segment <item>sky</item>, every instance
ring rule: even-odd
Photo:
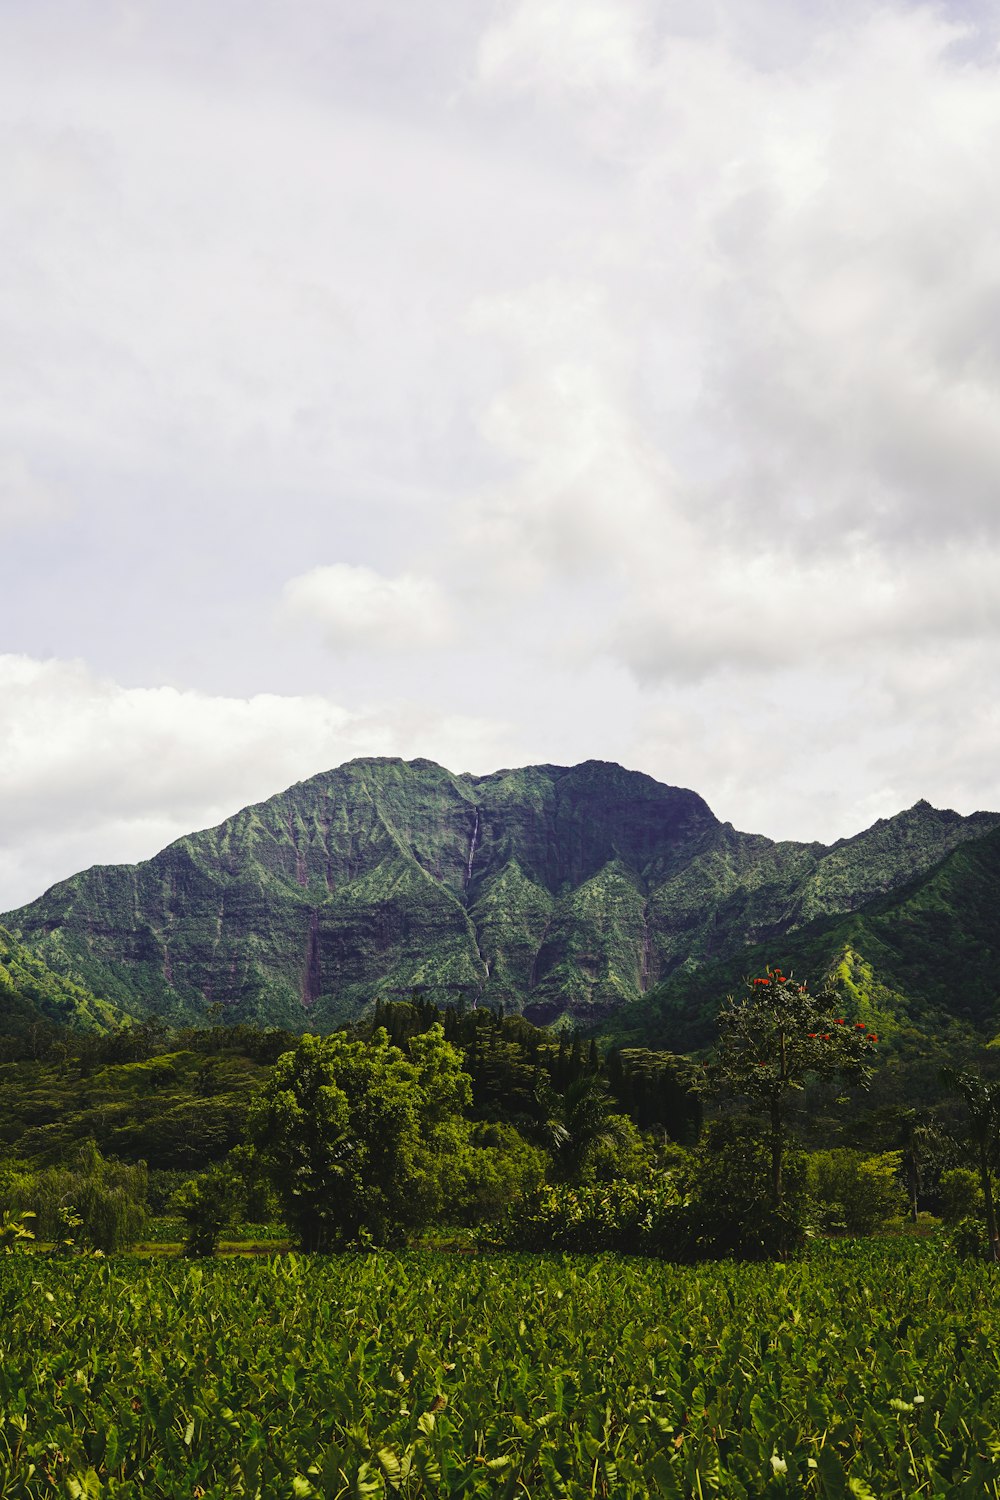
[[[305,777],[360,755],[426,756],[460,772],[605,758],[701,793],[721,819],[774,838],[836,840],[924,798],[963,811],[1000,808],[1000,192],[1000,57],[995,6],[835,0],[213,0],[0,0],[0,910],[93,863],[139,859]]]

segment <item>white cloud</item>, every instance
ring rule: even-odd
[[[573,282],[553,278],[493,300],[476,322],[506,346],[513,376],[485,413],[483,435],[510,463],[508,479],[480,497],[472,540],[490,539],[502,570],[507,553],[529,556],[534,585],[588,571],[613,583],[616,599],[592,626],[591,649],[609,649],[644,684],[689,681],[736,666],[758,672],[879,663],[890,676],[943,638],[971,646],[1000,637],[995,581],[1000,563],[1000,374],[995,267],[1000,240],[1000,204],[987,181],[1000,122],[996,59],[959,60],[955,46],[968,32],[927,9],[855,9],[835,20],[818,11],[784,66],[773,35],[769,52],[737,6],[718,7],[715,21],[693,26],[687,8],[523,3],[505,6],[480,47],[480,83],[493,99],[528,90],[630,185],[628,213],[583,251]],[[587,72],[601,52],[624,63]],[[607,130],[593,133],[604,102]]]
[[[259,694],[245,699],[184,691],[168,686],[133,689],[94,675],[83,662],[0,656],[0,825],[5,831],[0,857],[0,911],[35,897],[48,884],[96,861],[115,862],[149,857],[171,839],[215,822],[291,783],[360,755],[428,755],[459,769],[488,770],[504,741],[502,727],[486,719],[438,712],[403,702],[350,711],[321,696]]]
[[[0,802],[21,862],[17,899],[94,858],[127,858],[346,755],[391,749],[476,766],[607,756],[694,786],[743,827],[832,837],[888,798],[991,803],[1000,567],[1000,201],[992,184],[1000,130],[996,19],[979,0],[959,8],[861,0],[439,0],[289,7],[275,1],[125,5],[39,0],[11,11],[0,68],[0,324],[0,520],[5,548],[4,630],[0,746],[15,792]],[[367,568],[316,567],[329,558],[364,558]],[[512,729],[482,727],[483,702]]]
[[[410,573],[388,578],[364,566],[334,564],[315,568],[287,582],[283,591],[283,610],[289,617],[319,626],[327,646],[346,649],[417,650],[445,645],[453,634],[454,623],[447,600],[434,580]]]
[[[62,507],[61,499],[20,452],[0,451],[0,532],[9,528],[44,524],[60,513]]]
[[[647,67],[643,54],[650,8],[643,0],[630,0],[624,5],[618,0],[525,0],[508,7],[485,31],[479,43],[477,63],[480,78],[488,84],[558,96],[564,92],[592,98],[594,92],[632,87],[645,81]]]

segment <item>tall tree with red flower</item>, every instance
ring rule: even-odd
[[[747,982],[747,993],[738,999],[728,995],[719,1017],[720,1033],[713,1073],[719,1091],[745,1098],[767,1117],[770,1154],[770,1207],[778,1213],[783,1203],[783,1162],[788,1142],[790,1116],[795,1096],[803,1091],[808,1076],[839,1077],[845,1082],[867,1086],[879,1039],[866,1024],[835,1013],[839,999],[828,989],[814,994],[777,968]]]

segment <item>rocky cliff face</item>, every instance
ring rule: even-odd
[[[426,760],[361,759],[310,779],[205,831],[185,837],[141,865],[96,867],[61,883],[4,920],[33,953],[125,1010],[193,1021],[219,1003],[235,1018],[267,1024],[328,1027],[371,1004],[426,985],[440,999],[464,997],[526,1010],[535,1020],[597,1019],[676,973],[831,913],[847,912],[928,869],[952,849],[1000,822],[992,813],[966,818],[922,804],[836,846],[773,842],[720,823],[700,796],[604,762],[503,771],[485,777],[457,776]]]

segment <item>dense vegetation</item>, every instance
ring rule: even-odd
[[[56,973],[14,937],[6,928],[0,927],[0,1057],[3,1053],[5,1038],[29,1035],[38,1038],[50,1035],[55,1028],[68,1026],[76,1030],[101,1034],[119,1028],[126,1018],[111,1005],[95,996],[74,981]]]
[[[546,1033],[519,1016],[415,1002],[379,1006],[368,1024],[323,1037],[232,1027],[172,1032],[152,1021],[104,1036],[33,1025],[9,1035],[0,1093],[0,1493],[18,1500],[40,1497],[439,1496],[779,1496],[1000,1496],[1000,1411],[987,1230],[1000,1148],[1000,1085],[986,1072],[957,1068],[932,1105],[900,1107],[881,1094],[865,1109],[867,1082],[914,1068],[898,1053],[882,1060],[872,1027],[772,968],[723,1007],[719,1047],[703,1064],[644,1048],[601,1050],[594,1038]],[[249,1218],[307,1249],[356,1252],[239,1262],[207,1259],[234,1226]],[[869,1235],[930,1207],[952,1228],[949,1237],[833,1241],[818,1236]],[[166,1236],[201,1262],[85,1255]],[[388,1251],[442,1236],[477,1256]],[[560,1260],[552,1250],[619,1253]]]
[[[794,1265],[679,1267],[638,1260],[392,1255],[206,1264],[9,1259],[0,1274],[0,1492],[9,1500],[55,1496],[140,1500],[192,1495],[207,1500],[243,1497],[563,1497],[567,1500],[784,1496],[977,1500],[1000,1496],[1000,1318],[991,1267],[954,1261],[924,1243],[829,1245]]]
[[[606,1029],[621,1040],[637,1037],[651,1044],[685,1051],[712,1043],[721,995],[739,988],[746,972],[758,972],[766,962],[781,962],[791,972],[813,978],[828,976],[849,1003],[858,1006],[891,1049],[911,1055],[939,1047],[965,1049],[1000,1033],[996,978],[1000,962],[1000,829],[962,845],[923,876],[847,915],[817,920],[792,933],[750,947],[738,955],[683,972],[615,1014]]]
[[[594,1038],[553,1034],[482,1008],[441,1010],[425,1001],[379,1006],[368,1025],[324,1038],[230,1026],[170,1033],[153,1021],[105,1037],[35,1030],[7,1041],[22,1054],[0,1066],[0,1210],[40,1212],[42,1236],[111,1248],[137,1238],[133,1208],[118,1194],[119,1237],[108,1237],[106,1191],[117,1170],[142,1169],[128,1190],[143,1213],[179,1215],[192,1252],[208,1253],[232,1223],[284,1220],[280,1234],[310,1248],[411,1242],[428,1233],[463,1229],[486,1243],[522,1248],[612,1249],[694,1260],[713,1255],[766,1256],[793,1250],[812,1229],[870,1232],[908,1210],[959,1219],[983,1209],[981,1159],[967,1139],[968,1113],[959,1089],[946,1090],[934,1059],[884,1056],[867,1024],[828,1010],[836,995],[815,998],[774,971],[724,1011],[722,1048],[705,1064],[644,1048],[600,1050]],[[988,1090],[998,1056],[989,1048],[977,1058]],[[83,1224],[53,1229],[58,1205],[79,1214]],[[968,1056],[940,1054],[966,1077]],[[955,1172],[974,1173],[963,1199]]]
[[[211,1006],[222,1003],[230,1019],[263,1026],[327,1030],[362,1014],[376,997],[392,1000],[419,987],[441,1003],[463,995],[546,1022],[568,1017],[580,1025],[606,1018],[656,985],[766,938],[771,944],[817,918],[852,911],[930,869],[954,848],[995,828],[998,815],[960,816],[921,804],[837,845],[779,843],[720,824],[700,796],[607,763],[534,767],[482,777],[456,776],[431,762],[366,759],[313,778],[206,831],[183,838],[143,865],[92,868],[61,883],[6,920],[17,938],[54,969],[135,1016],[158,1014],[174,1025],[203,1023]],[[821,966],[796,969],[818,983],[833,955],[824,948]],[[769,955],[792,961],[780,942]],[[921,968],[923,947],[910,964]]]

